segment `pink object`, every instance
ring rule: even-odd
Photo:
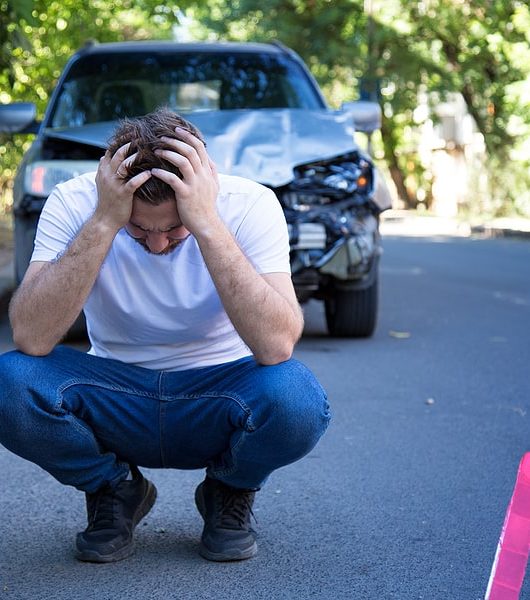
[[[485,600],[518,600],[523,582],[530,548],[530,452],[524,455],[520,463],[514,490],[506,515],[498,545],[486,593]]]

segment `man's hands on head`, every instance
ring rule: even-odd
[[[96,177],[96,183],[98,194],[98,204],[94,216],[98,222],[108,227],[115,232],[127,224],[131,215],[134,192],[151,177],[151,171],[145,171],[128,180],[124,179],[127,166],[133,163],[136,157],[136,153],[128,156],[130,142],[120,147],[113,156],[107,151],[100,161]]]
[[[208,155],[204,143],[188,131],[177,127],[176,132],[180,139],[164,137],[160,139],[167,144],[167,148],[156,150],[157,155],[174,165],[181,171],[182,178],[166,170],[157,168],[152,169],[151,174],[167,183],[174,191],[180,220],[186,229],[196,237],[200,237],[201,233],[206,233],[219,225],[220,218],[217,212],[216,201],[219,188],[217,172],[215,165]]]
[[[209,157],[203,143],[189,132],[178,128],[175,132],[179,139],[161,138],[168,148],[155,151],[159,156],[177,167],[182,174],[182,178],[163,169],[152,169],[152,175],[164,181],[173,189],[180,219],[185,227],[196,239],[205,262],[227,314],[241,337],[253,352],[257,361],[263,364],[276,364],[289,358],[303,328],[303,319],[289,273],[274,273],[261,276],[250,263],[218,214],[216,200],[219,188],[217,173],[214,163]]]
[[[166,148],[157,152],[164,160],[179,168],[182,178],[164,169],[147,170],[126,181],[127,166],[134,162],[136,155],[127,156],[131,145],[125,144],[111,156],[109,152],[101,159],[96,179],[98,198],[96,210],[56,261],[32,264],[11,303],[10,314],[16,347],[29,354],[44,355],[51,351],[68,330],[83,307],[118,231],[131,220],[135,191],[153,175],[167,183],[174,192],[176,207],[183,226],[194,235],[225,309],[240,336],[251,349],[258,361],[264,364],[275,364],[290,357],[294,344],[300,335],[303,322],[289,274],[277,273],[261,276],[250,263],[218,214],[216,201],[219,187],[216,169],[201,141],[184,130],[176,129],[177,138],[163,138]]]
[[[178,168],[182,177],[164,169],[154,168],[150,171],[145,171],[127,180],[125,178],[128,166],[134,163],[137,153],[128,155],[130,143],[123,145],[112,155],[107,151],[100,161],[96,179],[98,195],[98,204],[94,216],[98,223],[102,224],[116,232],[129,222],[132,211],[134,194],[151,176],[155,176],[169,185],[174,192],[178,213],[183,225],[196,237],[211,230],[219,225],[219,216],[217,212],[216,201],[219,188],[217,172],[215,165],[207,153],[204,143],[185,129],[179,128],[175,130],[178,138],[168,137],[160,138],[168,147],[154,151],[157,155]]]

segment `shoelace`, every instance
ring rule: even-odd
[[[106,529],[113,526],[116,515],[116,491],[111,489],[107,489],[89,500],[90,507],[89,511],[90,517],[90,527],[94,529]]]
[[[238,491],[232,491],[226,488],[222,491],[218,490],[216,495],[216,499],[219,509],[217,513],[218,517],[217,524],[220,528],[237,529],[250,523],[250,516],[252,516],[256,522],[256,518],[252,510],[252,493],[246,493]]]

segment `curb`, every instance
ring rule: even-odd
[[[486,237],[499,238],[526,239],[530,239],[530,231],[484,225],[477,226],[471,226],[471,234],[481,235]]]
[[[474,236],[485,238],[509,238],[523,240],[530,240],[530,218],[498,218],[492,220],[472,223],[451,217],[444,217],[426,214],[417,214],[413,211],[392,209],[386,212],[381,217],[381,230],[388,235],[415,236],[427,237],[431,235],[435,235],[465,237]]]

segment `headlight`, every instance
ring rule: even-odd
[[[99,162],[97,161],[55,160],[51,161],[38,161],[33,163],[28,166],[25,172],[25,193],[44,198],[48,197],[54,187],[58,184],[73,178],[84,173],[97,170]]]
[[[341,199],[359,195],[359,201],[364,202],[372,191],[373,183],[373,168],[370,162],[355,153],[341,157],[302,166],[295,168],[295,180],[284,189],[282,196],[283,201],[286,206],[300,211],[309,210],[312,206],[327,205]]]

